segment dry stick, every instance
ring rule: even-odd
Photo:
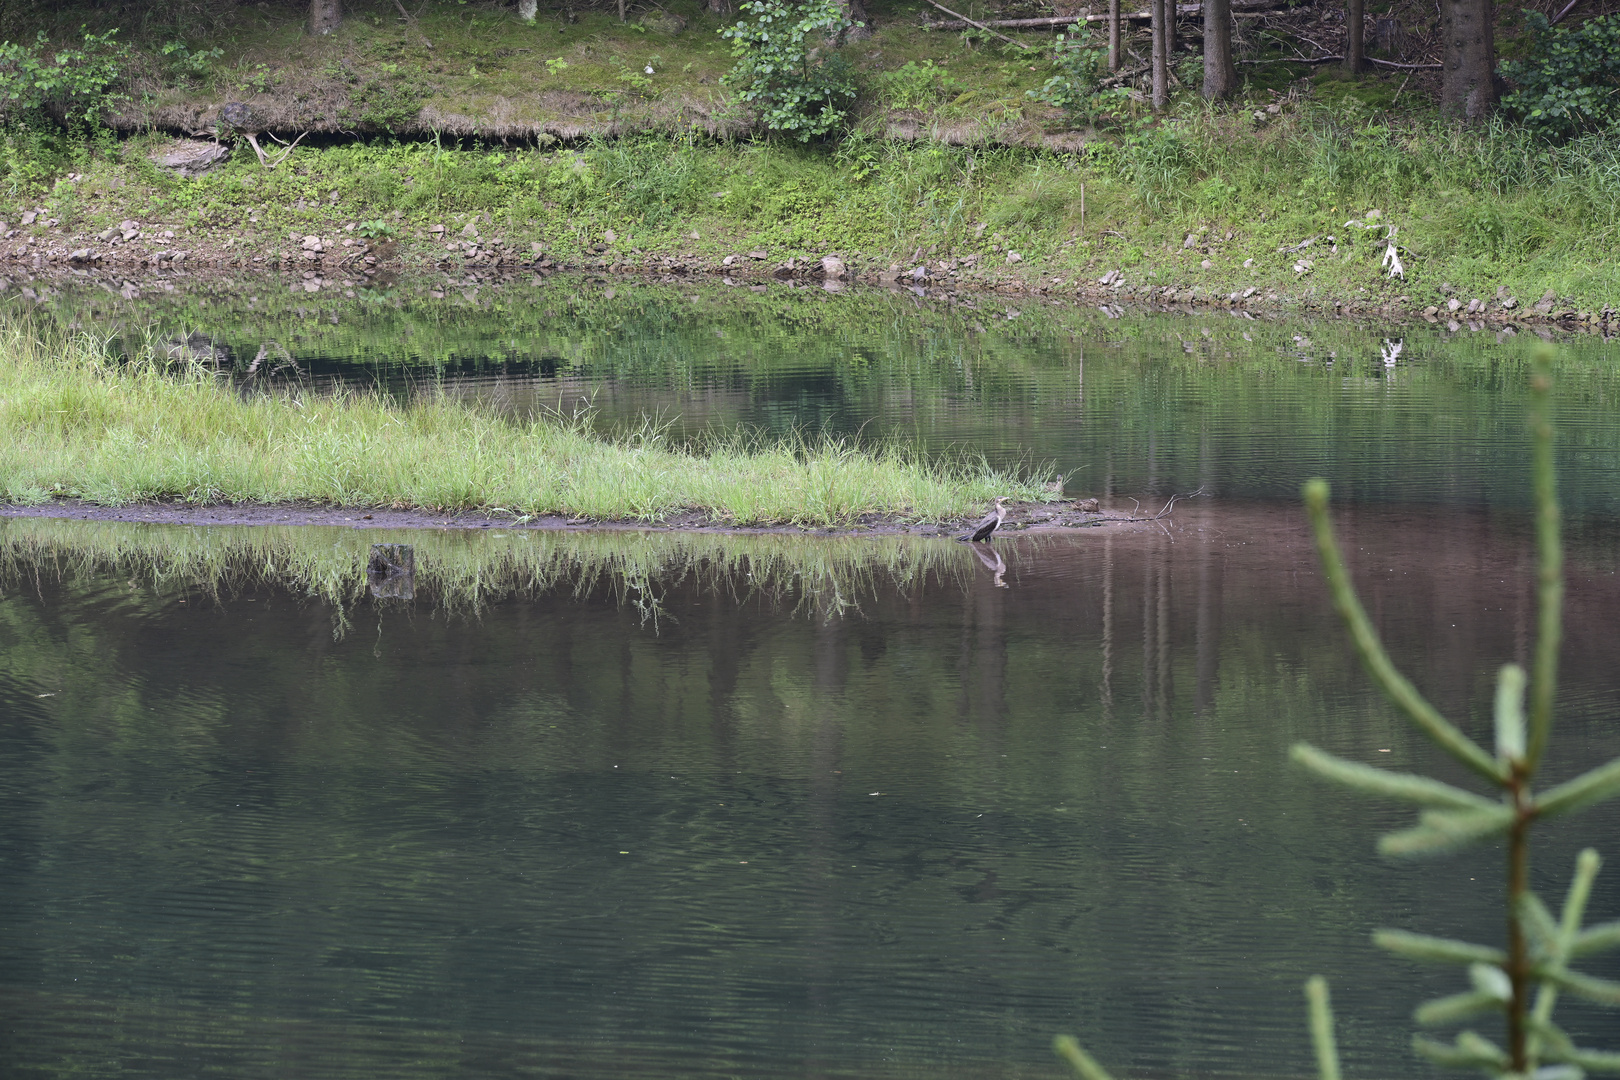
[[[1391,102],[1392,107],[1398,100],[1405,87],[1409,82],[1412,74],[1409,72],[1398,89]]]
[[[1580,2],[1580,0],[1571,0],[1549,23],[1549,25],[1556,25],[1570,13]]]
[[[432,50],[433,46],[431,42],[426,36],[415,19],[404,7],[401,0],[394,0],[397,8],[401,14],[412,27],[422,38],[424,44],[427,49]]]
[[[932,6],[959,20],[972,25],[1002,40],[1029,51],[1031,46],[1015,40],[987,27],[983,23],[977,22],[947,8],[933,0],[927,0]]]

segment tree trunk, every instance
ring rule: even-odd
[[[841,35],[838,44],[868,39],[872,33],[869,23],[869,17],[863,0],[839,0],[843,16],[852,23],[861,25],[853,26]]]
[[[1121,0],[1109,0],[1108,23],[1108,63],[1110,74],[1115,73],[1120,69],[1122,48],[1121,33],[1122,20],[1121,15]]]
[[[339,0],[311,0],[310,15],[310,32],[315,35],[326,35],[336,30],[341,22],[341,13]]]
[[[732,8],[730,0],[707,0],[707,8],[709,12],[723,16],[730,16],[732,13]]]
[[[1443,69],[1442,76],[1441,106],[1444,113],[1472,121],[1483,120],[1496,104],[1495,66],[1493,24],[1494,13],[1492,0],[1442,0]]]
[[[1347,0],[1346,18],[1347,22],[1347,37],[1344,52],[1344,64],[1346,72],[1351,75],[1359,74],[1365,68],[1364,45],[1365,0]]]
[[[1152,83],[1151,104],[1154,111],[1159,111],[1165,108],[1168,102],[1168,75],[1169,59],[1167,47],[1168,38],[1166,24],[1166,0],[1150,0],[1151,22],[1151,79]]]
[[[1204,0],[1203,10],[1204,22],[1204,62],[1203,95],[1206,100],[1214,101],[1228,99],[1238,90],[1237,75],[1232,53],[1232,19],[1229,0]]]

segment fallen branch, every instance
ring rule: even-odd
[[[273,139],[287,148],[272,161],[259,144],[254,132],[243,132],[255,152],[262,167],[266,169],[273,169],[286,160],[296,146],[309,132],[306,131],[295,138],[291,143],[287,143],[271,133],[265,132]]]
[[[933,0],[926,0],[933,6],[965,24],[979,28],[1006,42],[1016,45],[1028,51],[1032,47],[991,29],[984,24],[968,18],[947,8]]]
[[[1296,63],[1313,64],[1344,61],[1343,55],[1333,54],[1314,57],[1287,57],[1241,60],[1235,62],[1240,64]],[[1440,70],[1444,65],[1437,63],[1407,64],[1373,58],[1365,58],[1366,62],[1375,65],[1402,70]]]
[[[1108,522],[1156,522],[1169,515],[1178,500],[1208,495],[1204,487],[1199,488],[1190,492],[1173,494],[1162,509],[1156,514],[1149,516],[1134,516],[1122,518],[1109,518]],[[1140,511],[1140,503],[1133,499],[1134,503]]]
[[[422,30],[415,17],[410,14],[404,7],[401,0],[394,0],[396,6],[401,14],[422,39],[425,46],[428,50],[433,50],[433,45]]]
[[[1145,65],[1123,70],[1098,82],[1099,88],[1106,88],[1124,83],[1150,71],[1152,65]]]
[[[1569,3],[1549,22],[1549,26],[1556,25],[1561,22],[1582,0],[1569,0]]]
[[[970,25],[982,28],[1025,29],[1058,28],[1070,26],[1077,22],[1107,22],[1111,16],[1103,14],[1039,17],[991,20],[975,22],[935,4],[938,8],[956,17],[954,21],[924,22],[924,30],[961,30]],[[1236,3],[1232,5],[1234,14],[1261,14],[1288,7],[1288,0],[1259,0],[1253,3]],[[1194,18],[1202,15],[1202,2],[1176,4],[1177,18]],[[1151,12],[1145,10],[1136,12],[1121,12],[1121,19],[1146,20],[1151,19]]]

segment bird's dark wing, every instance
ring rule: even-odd
[[[993,510],[981,520],[971,535],[972,542],[982,542],[988,540],[996,529],[999,523],[999,518]]]

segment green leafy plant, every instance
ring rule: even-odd
[[[164,45],[160,52],[166,59],[166,65],[171,75],[182,81],[200,80],[205,79],[210,75],[213,63],[224,55],[224,50],[219,47],[194,51],[182,40],[175,40]]]
[[[1574,27],[1553,27],[1545,15],[1534,11],[1525,11],[1531,44],[1524,59],[1502,63],[1500,73],[1517,87],[1503,98],[1504,107],[1520,116],[1526,125],[1548,137],[1565,138],[1584,132],[1604,130],[1620,120],[1620,19],[1612,15],[1599,16]]]
[[[397,229],[393,225],[382,219],[375,219],[358,223],[357,231],[361,237],[369,239],[385,239],[392,238],[398,235]]]
[[[947,70],[936,65],[930,57],[919,64],[911,60],[900,68],[881,73],[876,77],[881,97],[892,109],[926,108],[935,104],[943,98],[957,95],[963,91],[961,85]]]
[[[545,64],[549,74],[557,75],[570,66],[568,62],[560,57],[546,59]]]
[[[1382,837],[1378,849],[1390,857],[1439,855],[1481,842],[1502,840],[1507,848],[1507,940],[1504,948],[1390,929],[1374,933],[1375,944],[1402,957],[1465,967],[1469,988],[1418,1006],[1413,1018],[1424,1027],[1451,1027],[1480,1018],[1500,1018],[1505,1029],[1504,1046],[1466,1027],[1448,1044],[1420,1035],[1413,1040],[1416,1051],[1442,1066],[1480,1071],[1494,1078],[1580,1079],[1586,1071],[1620,1073],[1620,1052],[1581,1049],[1551,1018],[1562,993],[1610,1007],[1620,1006],[1620,984],[1572,970],[1573,961],[1620,945],[1620,921],[1583,927],[1585,910],[1601,858],[1591,849],[1581,852],[1565,901],[1557,914],[1529,888],[1530,833],[1536,824],[1620,795],[1620,758],[1543,791],[1533,786],[1550,740],[1562,629],[1563,555],[1556,493],[1551,413],[1552,349],[1538,349],[1530,384],[1538,596],[1537,639],[1529,675],[1515,663],[1500,668],[1495,699],[1495,753],[1481,746],[1440,714],[1393,665],[1356,595],[1332,530],[1326,481],[1308,481],[1304,498],[1330,593],[1365,669],[1386,696],[1419,730],[1490,788],[1494,798],[1423,775],[1399,773],[1336,757],[1306,743],[1295,744],[1290,757],[1309,771],[1363,794],[1411,803],[1421,808],[1417,825]],[[1318,976],[1307,983],[1310,1024],[1321,1080],[1339,1080],[1339,1063],[1326,984]],[[1053,1046],[1085,1080],[1108,1080],[1108,1074],[1069,1037],[1058,1037]]]
[[[783,0],[747,0],[740,9],[754,18],[721,30],[721,36],[731,41],[736,64],[722,81],[737,92],[740,101],[757,110],[767,130],[790,133],[803,142],[824,135],[844,124],[847,106],[856,95],[852,69],[831,47],[846,31],[858,25],[846,19],[837,0],[806,0],[802,4]]]
[[[115,40],[117,29],[98,35],[85,33],[82,47],[63,49],[50,54],[47,36],[41,31],[34,46],[0,41],[0,119],[27,121],[47,117],[71,126],[82,124],[94,127],[120,97],[111,90],[122,76],[122,65],[128,54],[128,48]]]
[[[1103,88],[1101,84],[1106,72],[1106,46],[1092,44],[1089,25],[1077,20],[1068,33],[1057,36],[1051,63],[1053,73],[1039,91],[1026,91],[1029,98],[1046,102],[1063,110],[1072,123],[1091,123],[1120,111],[1128,99],[1128,90],[1122,87]]]
[[[243,76],[242,87],[247,91],[257,93],[269,93],[275,86],[275,74],[265,63],[258,63],[252,71]]]

